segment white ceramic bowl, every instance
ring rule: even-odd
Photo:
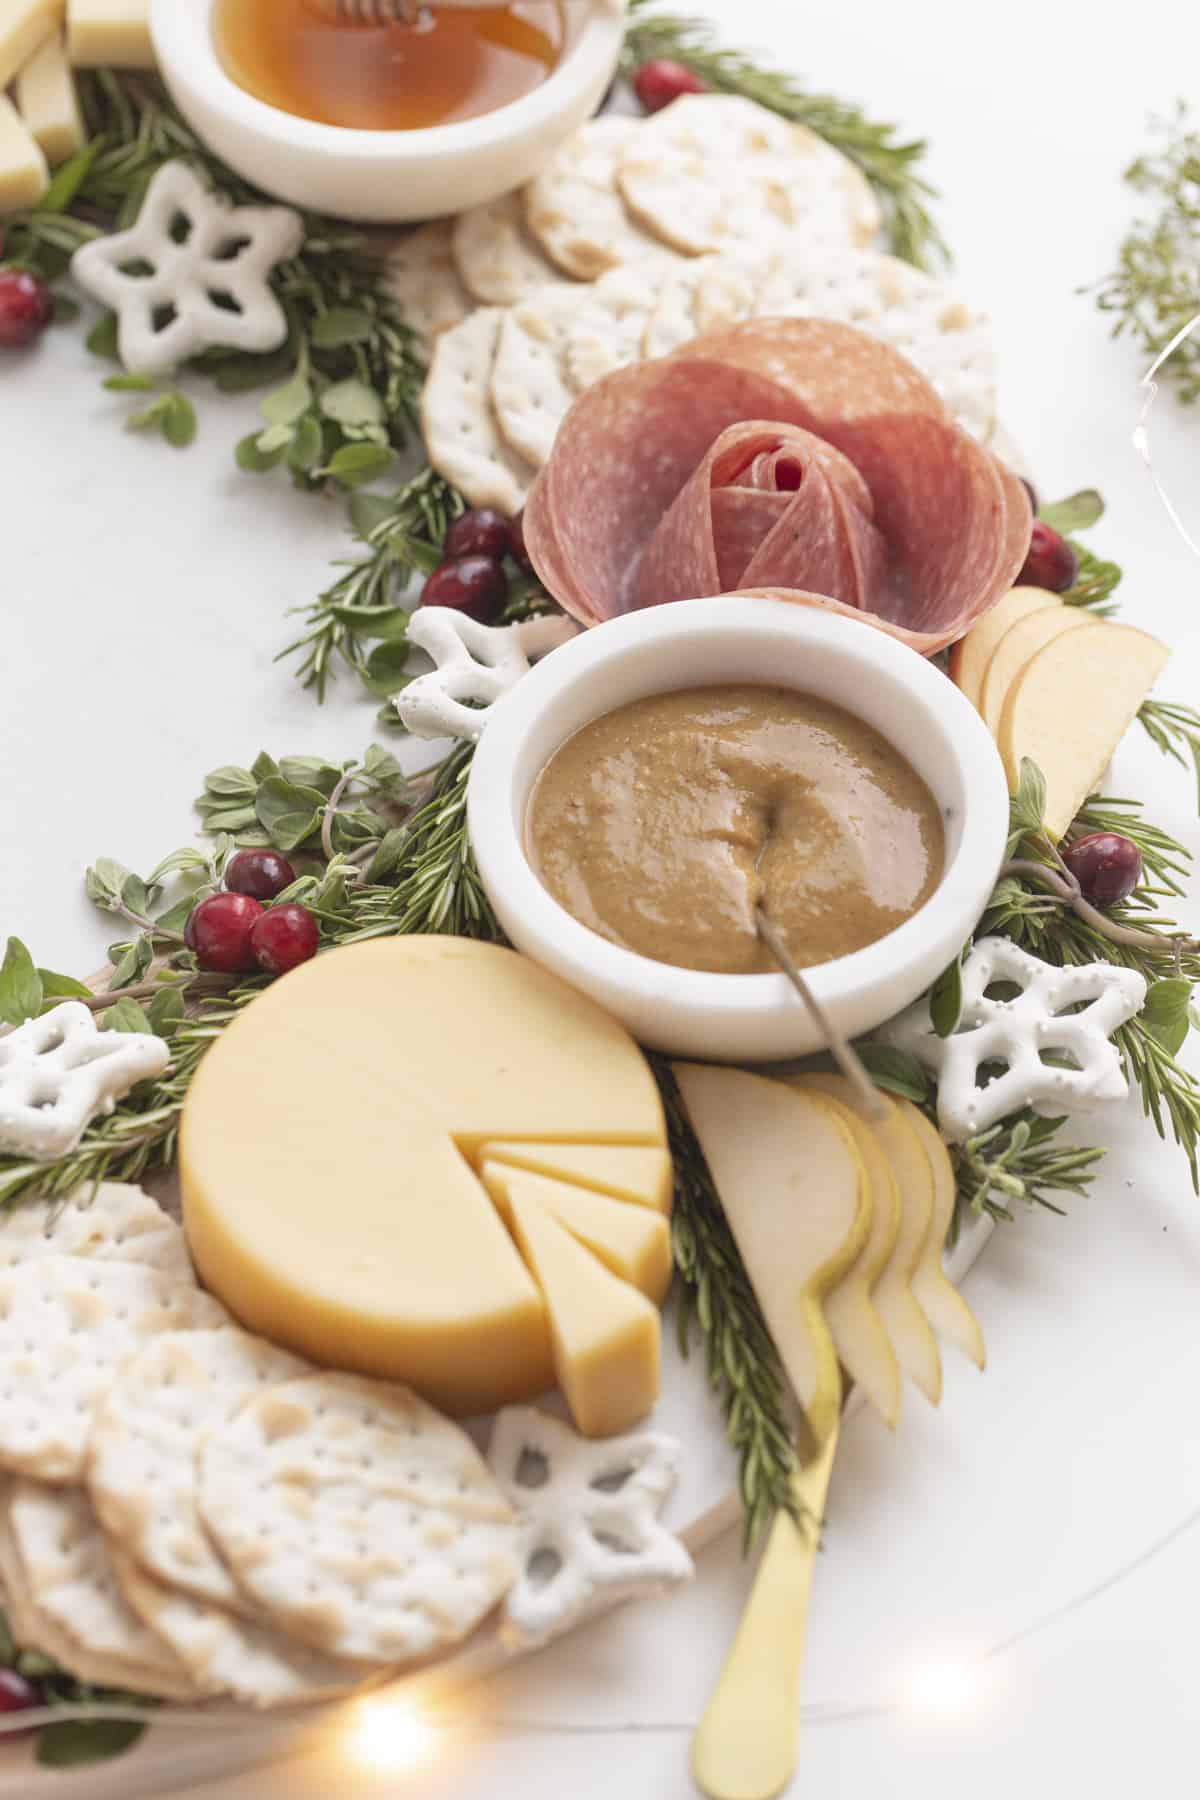
[[[457,212],[505,193],[528,180],[553,149],[594,112],[613,78],[624,35],[623,9],[595,0],[548,80],[521,98],[488,114],[434,128],[394,132],[351,129],[307,121],[266,104],[237,85],[225,71],[215,49],[212,22],[215,0],[150,0],[150,28],[161,73],[179,109],[209,147],[241,175],[268,193],[300,206],[357,221],[386,223],[414,221]]]
[[[524,849],[527,806],[537,776],[559,746],[586,723],[629,702],[656,693],[726,681],[791,686],[839,704],[869,723],[904,754],[935,795],[945,820],[946,869],[937,891],[913,917],[872,946],[808,971],[812,987],[839,1028],[851,1038],[879,1025],[917,998],[952,960],[978,922],[1003,860],[1009,813],[1007,785],[997,748],[975,709],[940,670],[883,633],[833,614],[765,598],[722,597],[665,605],[597,626],[555,651],[494,707],[476,750],[469,786],[469,829],[483,883],[503,929],[516,947],[604,1005],[648,1047],[710,1060],[771,1061],[806,1055],[826,1046],[783,975],[730,975],[683,970],[645,958],[598,936],[563,909],[536,876]]]

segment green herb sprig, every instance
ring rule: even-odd
[[[1153,147],[1129,165],[1123,179],[1147,202],[1147,210],[1121,243],[1117,266],[1095,289],[1098,309],[1113,316],[1113,336],[1129,336],[1150,359],[1156,357],[1200,310],[1200,135],[1195,127],[1186,102],[1180,100],[1170,116],[1152,121]],[[1163,368],[1161,378],[1171,385],[1180,403],[1193,404],[1200,396],[1200,337],[1194,335],[1182,342]]]
[[[929,212],[928,202],[936,196],[931,186],[916,170],[928,147],[923,139],[902,140],[895,125],[871,121],[859,107],[826,94],[813,92],[789,75],[771,68],[752,55],[716,46],[712,26],[705,20],[655,9],[655,0],[632,0],[622,67],[628,76],[643,62],[663,57],[683,64],[716,92],[742,95],[789,119],[803,123],[852,160],[867,177],[882,206],[892,253],[923,268],[949,262],[949,252]]]

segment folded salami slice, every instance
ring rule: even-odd
[[[646,605],[749,588],[853,613],[928,654],[955,640],[1010,587],[1028,551],[1031,510],[1018,479],[962,430],[948,422],[936,391],[904,357],[862,332],[822,321],[762,319],[704,336],[668,358],[619,371],[583,395],[568,414],[525,510],[525,541],[540,576],[565,609],[588,625]]]

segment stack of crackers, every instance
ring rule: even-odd
[[[629,363],[668,354],[700,333],[752,316],[812,316],[850,324],[884,339],[909,358],[939,389],[950,417],[987,443],[996,425],[994,359],[987,324],[931,276],[867,246],[881,224],[877,202],[857,167],[813,133],[739,96],[684,96],[648,120],[605,115],[582,126],[523,191],[415,231],[391,254],[391,287],[431,352],[430,372],[423,398],[423,429],[430,461],[474,504],[518,512],[574,398],[595,382]]]
[[[513,1511],[468,1437],[404,1388],[320,1371],[237,1327],[221,1305],[198,1287],[180,1227],[138,1188],[109,1184],[64,1209],[31,1203],[0,1224],[0,1578],[13,1635],[22,1648],[41,1651],[81,1681],[178,1701],[227,1696],[264,1708],[332,1697],[461,1641],[509,1590],[519,1571],[519,1530]]]

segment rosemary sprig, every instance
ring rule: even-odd
[[[949,262],[949,253],[927,208],[935,190],[915,170],[928,148],[924,140],[900,140],[896,125],[870,121],[859,107],[826,94],[811,92],[791,76],[763,65],[753,55],[717,47],[708,21],[674,13],[652,10],[656,0],[632,0],[623,63],[627,75],[643,62],[660,57],[675,60],[692,70],[715,92],[740,94],[792,120],[802,122],[856,163],[873,187],[882,206],[891,249],[895,255],[923,267]]]
[[[1161,352],[1200,309],[1200,133],[1194,128],[1186,102],[1180,100],[1169,117],[1152,121],[1154,146],[1126,169],[1124,180],[1147,201],[1148,210],[1121,243],[1117,267],[1095,288],[1099,310],[1114,315],[1113,336],[1129,335],[1150,358]],[[1186,405],[1200,399],[1200,338],[1193,336],[1181,343],[1162,370],[1162,378],[1172,383],[1178,399]]]
[[[1066,1121],[1022,1113],[951,1149],[957,1184],[957,1204],[950,1242],[954,1242],[968,1218],[986,1214],[998,1221],[1012,1222],[1017,1204],[1036,1205],[1057,1213],[1064,1211],[1051,1196],[1067,1193],[1084,1196],[1105,1153],[1102,1148],[1062,1145],[1055,1141]]]
[[[1145,703],[1138,714],[1139,721],[1158,749],[1185,767],[1192,766],[1197,782],[1197,805],[1200,809],[1200,711],[1184,705],[1150,700]]]
[[[797,1468],[795,1444],[785,1411],[786,1379],[703,1158],[687,1119],[668,1063],[655,1058],[655,1073],[662,1093],[676,1175],[672,1230],[674,1259],[682,1284],[678,1316],[679,1343],[687,1354],[695,1324],[704,1339],[709,1383],[721,1400],[730,1440],[739,1460],[739,1486],[745,1512],[744,1543],[750,1549],[779,1509],[801,1522],[804,1516],[790,1481]]]

